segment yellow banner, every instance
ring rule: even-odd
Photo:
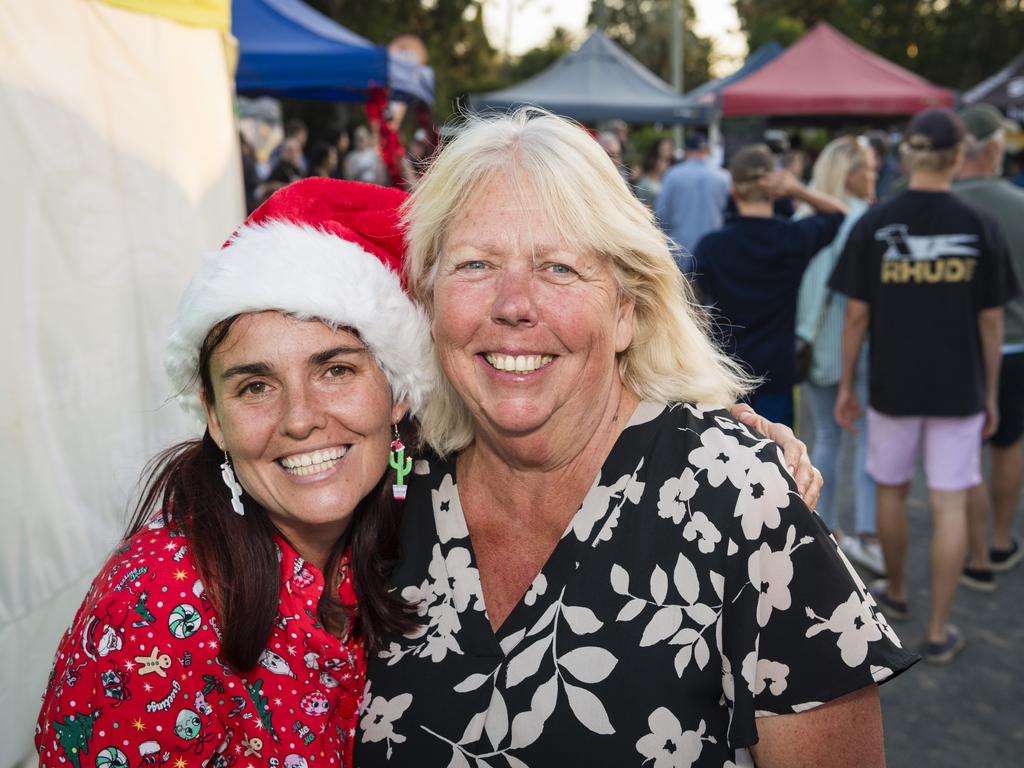
[[[149,15],[160,16],[190,26],[219,29],[224,32],[230,32],[230,0],[97,0],[113,6]]]

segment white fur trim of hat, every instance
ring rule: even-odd
[[[356,331],[382,367],[396,400],[407,399],[412,416],[421,412],[433,383],[435,371],[427,315],[404,292],[399,276],[357,243],[312,227],[283,220],[270,220],[241,227],[224,249],[206,255],[180,301],[166,349],[165,367],[182,406],[205,424],[206,416],[199,397],[200,382],[197,367],[201,345],[210,331],[221,321],[242,313],[275,310],[303,319],[317,319]]]

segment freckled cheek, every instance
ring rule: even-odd
[[[490,291],[479,285],[449,283],[439,287],[435,294],[434,315],[432,329],[439,351],[443,354],[442,347],[449,345],[463,345],[471,340],[476,330],[488,321],[491,302]]]
[[[236,461],[242,458],[256,458],[261,455],[274,435],[280,419],[276,408],[270,408],[257,412],[230,411],[221,417],[221,425],[225,447]]]

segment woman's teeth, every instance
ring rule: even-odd
[[[524,355],[514,356],[489,353],[484,356],[490,365],[500,371],[528,373],[539,369],[550,363],[554,358],[550,355]]]
[[[280,460],[281,464],[290,475],[301,476],[312,475],[326,470],[335,464],[345,455],[347,448],[343,447],[336,447],[303,454],[293,455]]]

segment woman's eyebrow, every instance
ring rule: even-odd
[[[224,371],[221,377],[224,381],[237,376],[246,375],[266,375],[270,372],[270,367],[267,363],[261,362],[255,362],[233,366]]]
[[[316,365],[320,365],[327,362],[336,357],[351,354],[364,353],[368,350],[362,346],[344,346],[334,347],[311,355],[309,359],[311,364]]]

